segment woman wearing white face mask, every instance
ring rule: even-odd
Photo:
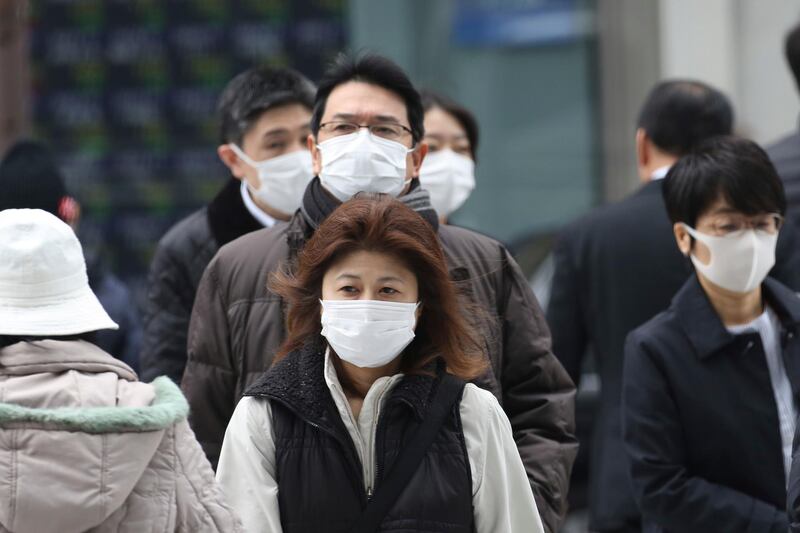
[[[446,222],[449,216],[463,205],[475,187],[475,165],[479,134],[477,121],[469,111],[446,97],[424,90],[421,94],[425,113],[425,135],[424,139],[428,146],[428,153],[420,169],[420,181],[423,189],[427,190],[431,197],[431,202],[439,215],[441,221]]]
[[[486,364],[478,341],[472,337],[446,267],[444,256],[433,229],[423,218],[397,200],[384,196],[357,197],[343,204],[326,219],[300,253],[295,273],[275,276],[270,288],[287,302],[287,338],[273,367],[247,392],[235,410],[225,436],[216,476],[250,531],[331,532],[402,530],[444,530],[456,532],[542,532],[542,524],[506,417],[493,395],[463,381],[479,374]]]
[[[695,273],[675,296],[670,308],[630,334],[626,345],[623,396],[623,433],[631,464],[632,481],[646,531],[702,532],[787,531],[786,494],[800,385],[800,343],[796,337],[800,323],[800,297],[767,275],[775,261],[775,248],[786,207],[782,184],[765,152],[753,142],[725,136],[709,141],[674,164],[664,183],[663,194],[679,248],[693,262]]]

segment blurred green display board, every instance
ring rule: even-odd
[[[119,274],[128,279],[141,279],[157,240],[175,220],[208,201],[225,181],[226,173],[216,156],[217,132],[214,109],[221,88],[238,72],[259,64],[292,66],[316,81],[328,60],[346,44],[344,0],[31,0],[32,19],[33,111],[36,137],[49,142],[58,152],[70,189],[88,210],[87,224],[94,225],[106,239],[108,254]]]

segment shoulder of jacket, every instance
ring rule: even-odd
[[[188,243],[195,244],[204,244],[210,238],[211,234],[210,227],[208,226],[207,207],[202,207],[180,220],[171,227],[169,229],[159,241],[159,247],[170,249],[185,247]]]
[[[505,246],[497,240],[493,238],[476,231],[456,226],[443,224],[439,226],[438,234],[444,250],[457,248],[461,249],[466,248],[471,248],[478,249],[484,252],[491,250],[499,251],[505,250]]]
[[[283,222],[271,228],[266,228],[243,235],[220,248],[212,262],[217,270],[227,270],[234,269],[245,272],[254,272],[263,269],[274,270],[278,263],[286,258],[288,254],[288,244],[286,238],[287,225]]]

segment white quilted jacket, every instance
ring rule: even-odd
[[[140,383],[130,368],[93,345],[82,341],[46,341],[16,343],[0,350],[0,532],[26,533],[111,532],[218,532],[240,531],[239,521],[225,503],[210,466],[187,423],[188,405],[177,387],[168,378],[158,378],[151,384]]]

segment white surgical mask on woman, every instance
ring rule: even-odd
[[[300,207],[305,189],[313,177],[313,166],[310,152],[306,150],[300,150],[258,162],[253,160],[234,144],[228,144],[239,158],[258,172],[259,187],[256,191],[248,185],[248,189],[253,197],[261,202],[287,214],[292,214]]]
[[[410,180],[406,178],[406,157],[413,149],[409,149],[401,143],[373,136],[368,130],[364,129],[357,132],[332,138],[318,144],[322,162],[322,168],[319,174],[321,183],[334,197],[343,202],[351,198],[359,192],[384,193],[395,197],[399,196]]]
[[[471,158],[455,152],[450,149],[445,149],[428,154],[424,160],[420,170],[420,181],[422,188],[429,192],[432,205],[439,215],[446,217],[463,205],[475,187],[474,162]]]
[[[321,300],[322,308],[321,322],[323,335],[339,358],[361,368],[374,368],[386,365],[398,356],[414,340],[415,333],[417,303],[390,302],[371,300]]]
[[[709,264],[705,265],[691,253],[691,259],[695,267],[700,272],[715,285],[734,292],[747,293],[759,287],[775,263],[775,252],[778,234],[771,234],[750,229],[727,236],[715,236],[704,234],[684,224],[683,225],[689,234],[709,248],[711,257]]]

